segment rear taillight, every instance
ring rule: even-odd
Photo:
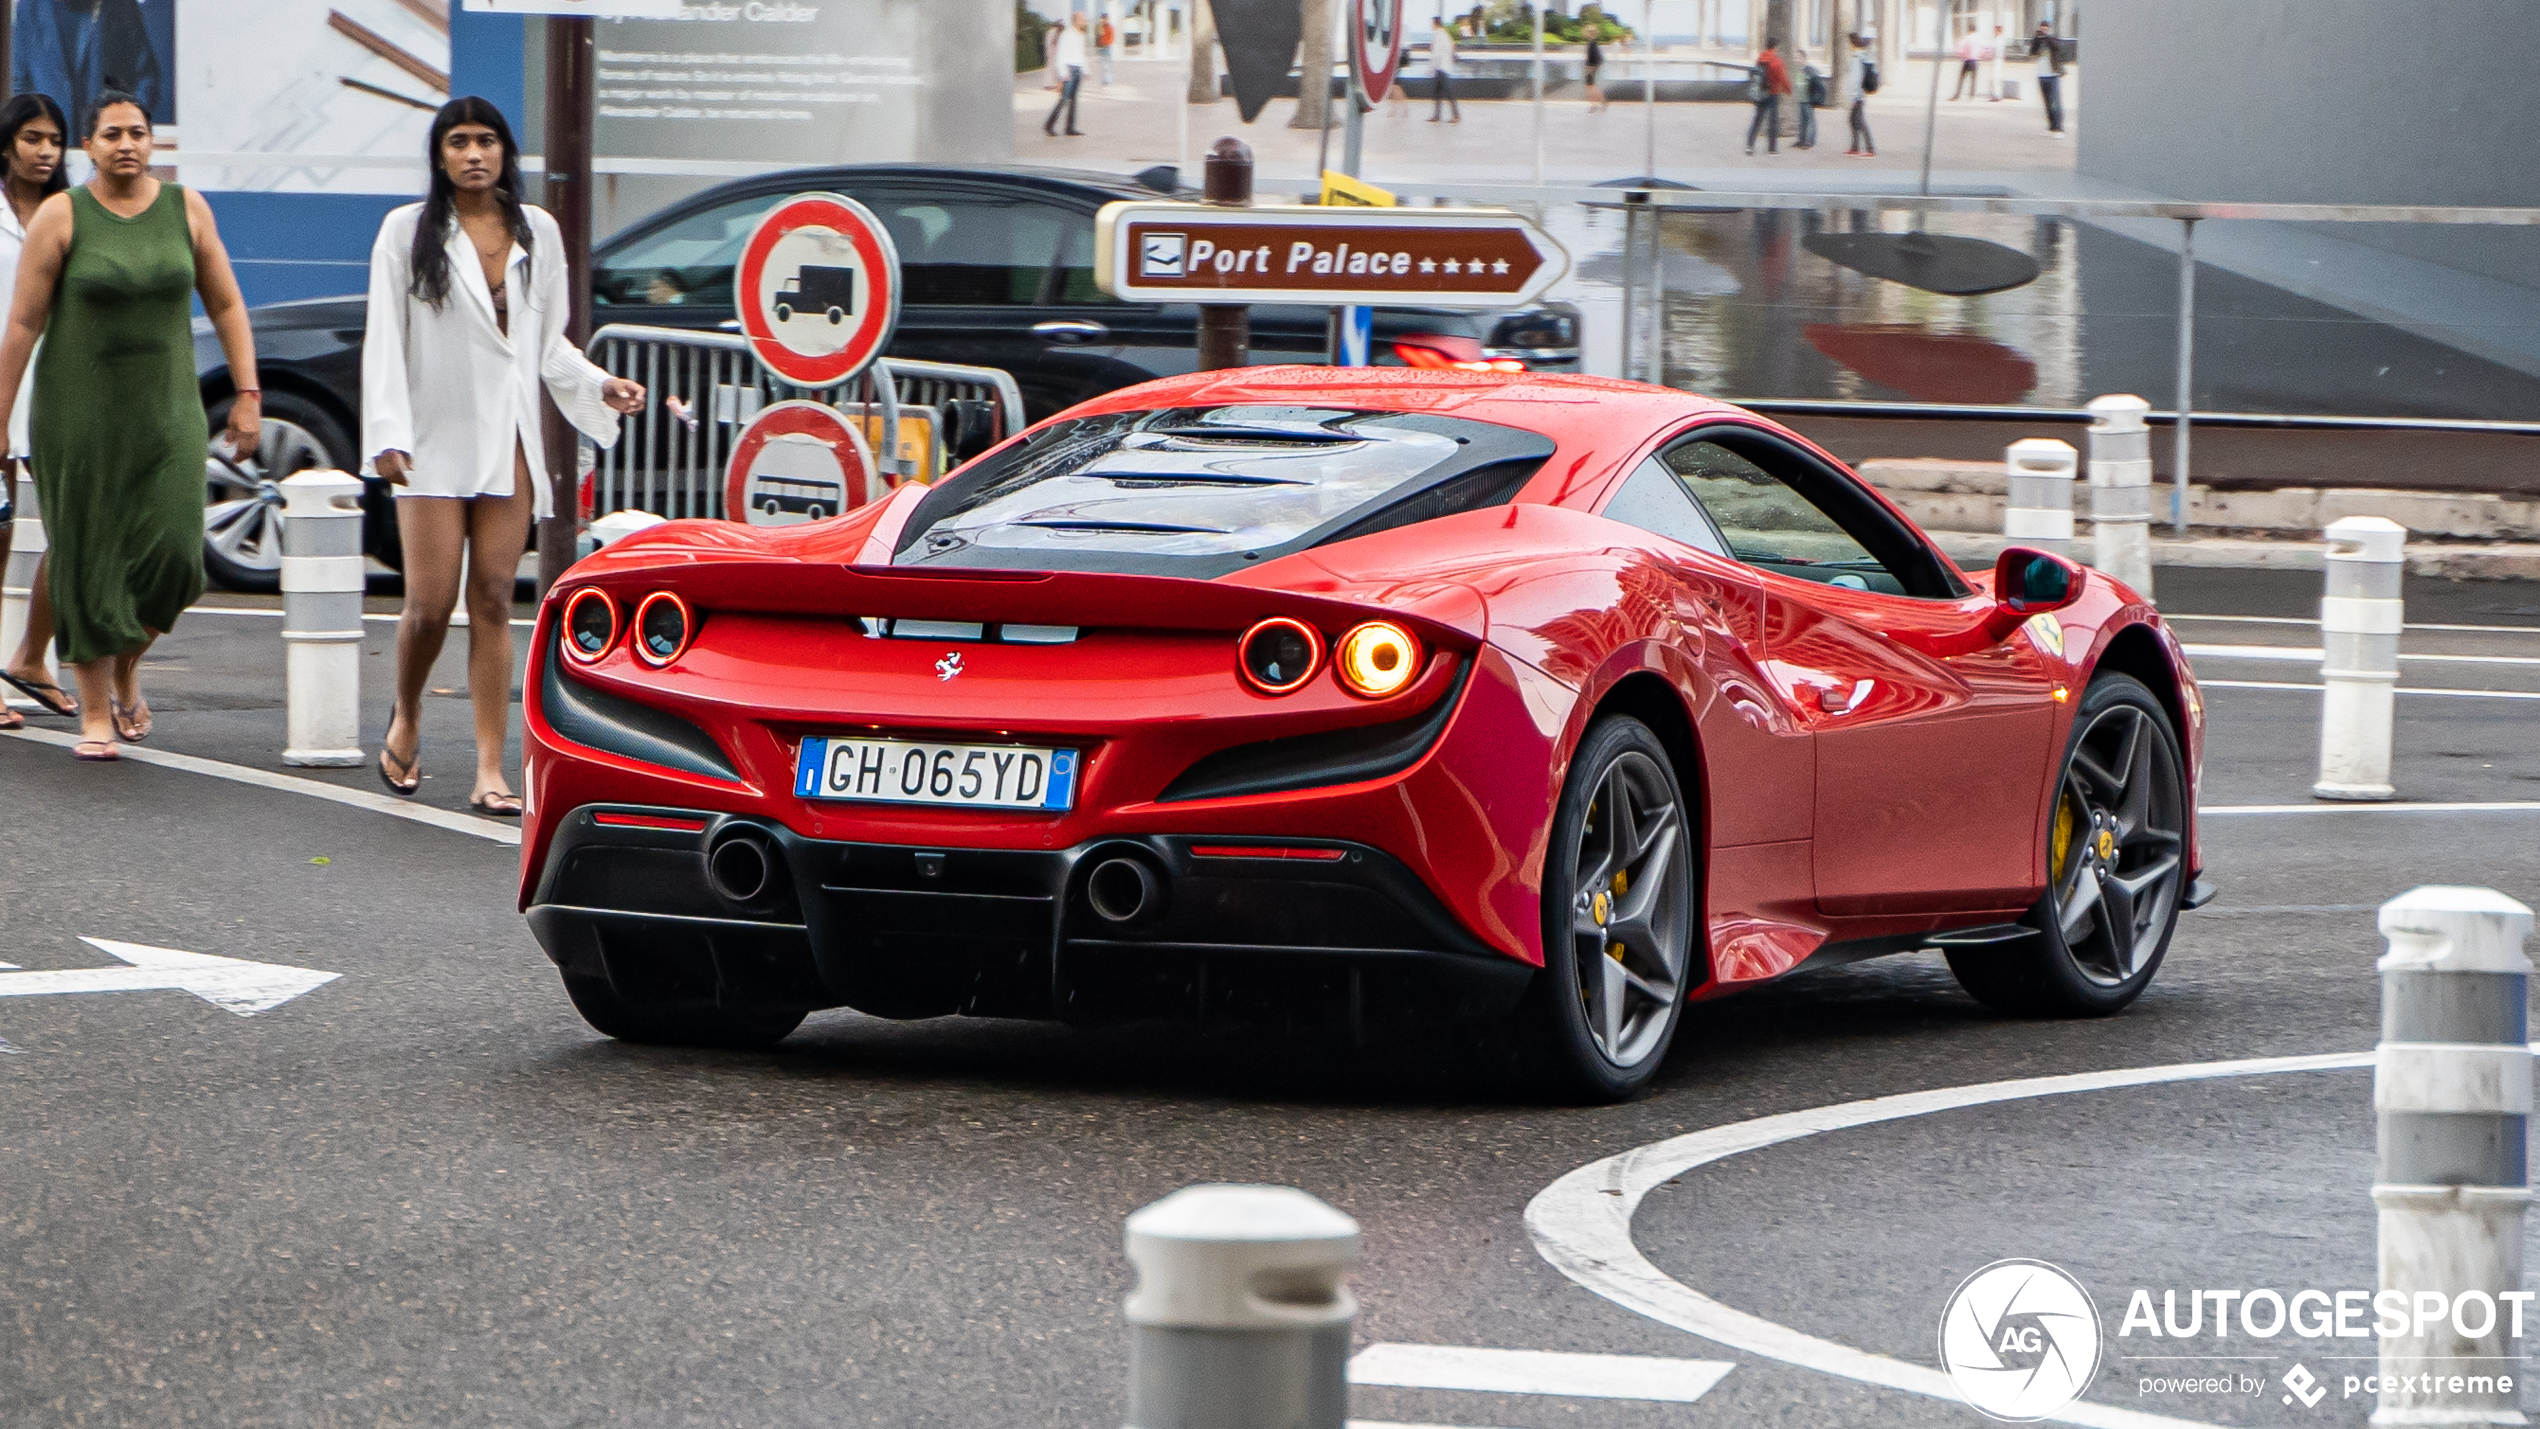
[[[1320,632],[1306,623],[1287,617],[1271,617],[1256,623],[1239,641],[1239,666],[1247,682],[1264,694],[1282,695],[1302,687],[1322,665],[1323,641]]]
[[[565,650],[573,658],[585,664],[602,657],[615,641],[618,631],[618,613],[613,600],[597,587],[585,587],[568,598],[564,608]]]
[[[646,597],[638,606],[633,621],[634,635],[633,648],[639,658],[655,667],[666,666],[683,653],[692,638],[694,623],[690,610],[681,598],[671,592],[656,592]]]
[[[1354,693],[1371,698],[1387,697],[1402,690],[1418,671],[1420,656],[1418,641],[1407,630],[1389,621],[1372,621],[1356,627],[1343,637],[1335,650],[1334,663],[1342,684]]]

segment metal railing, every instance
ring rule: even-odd
[[[834,390],[807,389],[767,375],[741,335],[612,323],[595,333],[588,348],[593,361],[612,374],[642,382],[652,399],[645,413],[627,420],[617,445],[595,454],[590,517],[637,509],[671,519],[723,517],[728,465],[739,433],[760,410],[775,402],[800,399],[832,404],[866,431],[881,477],[891,485],[940,476],[947,463],[948,413],[980,412],[993,423],[990,444],[1020,430],[1025,421],[1019,390],[1010,375],[995,369],[929,362],[877,360],[866,373]],[[965,430],[952,450],[978,450],[982,435]],[[903,444],[904,422],[915,440]]]

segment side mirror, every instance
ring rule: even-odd
[[[2008,547],[2000,553],[1995,566],[1994,591],[1996,602],[2017,616],[2011,625],[2036,614],[2063,609],[2077,602],[2083,591],[2085,575],[2080,567],[2062,556],[2021,547]]]
[[[1972,653],[2003,642],[2032,616],[2069,607],[2084,594],[2086,575],[2082,568],[2061,556],[2029,548],[2011,547],[2000,553],[1994,570],[1994,604],[1975,625],[1954,632],[1898,636],[1906,644],[1936,658]]]

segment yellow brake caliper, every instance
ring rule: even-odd
[[[2050,840],[2051,881],[2059,886],[2068,867],[2075,821],[2071,798],[2068,794],[2058,798]]]

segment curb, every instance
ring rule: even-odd
[[[2317,571],[2324,570],[2325,540],[2195,537],[2153,539],[2153,566],[2217,569]],[[2439,545],[2413,541],[2407,548],[2407,574],[2462,580],[2540,580],[2540,543],[2500,543],[2489,545]],[[1998,533],[1925,531],[1952,559],[1969,568],[1988,567],[2002,549],[2016,542]],[[2080,564],[2095,565],[2094,540],[2077,533],[2068,554]]]

